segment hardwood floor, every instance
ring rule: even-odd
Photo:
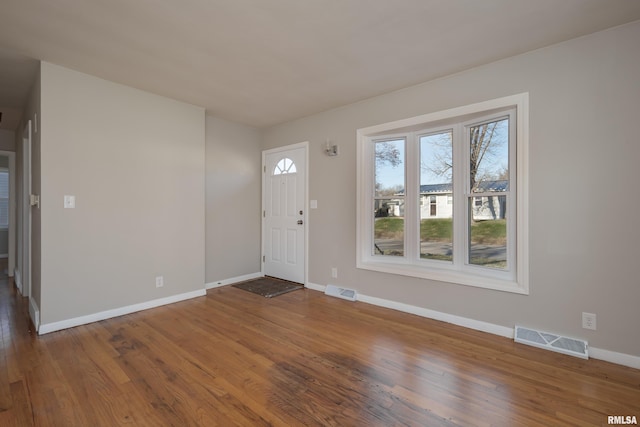
[[[586,361],[524,346],[507,339],[361,303],[339,300],[308,289],[268,299],[229,286],[208,291],[205,297],[37,337],[30,331],[25,301],[4,278],[0,283],[1,346],[0,351],[0,425],[26,426],[162,426],[166,425],[241,426],[399,426],[500,426],[607,425],[607,415],[634,415],[640,419],[640,371],[595,360]]]

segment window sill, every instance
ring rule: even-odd
[[[507,280],[464,272],[427,267],[410,264],[390,263],[363,261],[358,261],[357,268],[367,270],[386,273],[450,283],[519,294],[529,295],[528,284],[524,280],[516,281]]]

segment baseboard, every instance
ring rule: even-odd
[[[514,338],[514,329],[489,323],[436,311],[394,301],[369,296],[358,293],[357,300],[358,301],[395,310],[449,323],[484,332],[512,339]],[[589,347],[589,354],[590,358],[601,360],[637,369],[640,369],[640,357],[636,356],[593,347]],[[324,292],[325,286],[307,282],[306,287],[313,290]]]
[[[514,329],[481,321],[441,312],[411,305],[388,300],[369,296],[358,293],[358,301],[360,301],[374,305],[392,309],[411,314],[448,323],[508,338],[513,340],[514,334]]]
[[[591,347],[589,347],[589,356],[592,358],[601,360],[637,369],[640,369],[640,357],[632,355],[610,351],[608,350]]]
[[[94,322],[145,310],[182,301],[206,295],[205,289],[202,289],[185,293],[127,306],[65,320],[51,323],[43,324],[38,328],[38,334],[41,335]]]
[[[9,255],[7,254],[0,254],[0,259],[7,258],[8,258]]]
[[[240,282],[254,279],[264,277],[263,273],[257,272],[258,273],[253,273],[241,276],[216,281],[209,283],[205,284],[206,289],[210,289],[228,285]]]
[[[309,289],[318,291],[323,292],[325,291],[326,287],[327,286],[321,285],[320,285],[308,282],[308,283],[305,284],[305,287]]]
[[[40,317],[39,309],[34,299],[30,297],[29,300],[29,314],[34,326],[37,333],[39,329]]]

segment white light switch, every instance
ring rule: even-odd
[[[310,208],[313,209],[317,209],[317,200],[310,200]]]
[[[64,198],[64,208],[75,208],[75,196],[71,195],[65,195]]]

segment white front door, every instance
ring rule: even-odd
[[[270,150],[263,153],[263,270],[265,275],[279,278],[299,283],[305,283],[305,252],[306,208],[305,204],[306,196],[306,145],[300,146],[296,145],[297,148]]]

